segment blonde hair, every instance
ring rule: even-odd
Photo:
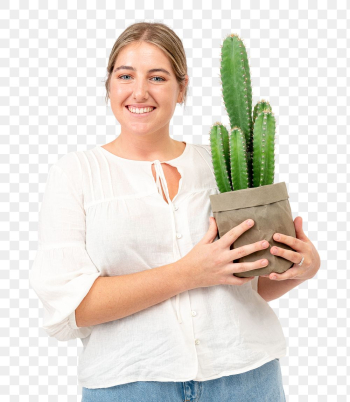
[[[133,42],[146,42],[159,47],[167,56],[169,60],[176,78],[181,90],[183,90],[185,83],[185,76],[187,73],[187,67],[186,56],[181,39],[177,36],[175,32],[165,24],[156,22],[155,23],[139,22],[131,25],[122,32],[114,44],[110,54],[107,69],[108,76],[105,82],[106,94],[105,100],[108,104],[109,94],[109,87],[112,74],[115,66],[115,62],[121,49]],[[182,103],[186,104],[188,86],[187,86],[183,95]]]

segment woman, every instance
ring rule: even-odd
[[[45,306],[44,328],[49,335],[63,341],[80,338],[84,348],[79,360],[79,382],[83,387],[83,402],[94,401],[203,401],[285,401],[279,358],[286,355],[286,345],[282,329],[276,315],[258,291],[258,277],[239,278],[231,274],[262,267],[261,260],[244,264],[232,264],[242,250],[230,250],[230,246],[240,235],[251,227],[243,222],[218,240],[216,224],[210,208],[209,195],[218,193],[212,166],[209,146],[191,144],[172,140],[169,135],[169,125],[177,103],[185,103],[188,84],[187,66],[182,42],[170,28],[161,23],[137,23],[128,27],[116,41],[109,58],[106,87],[112,110],[121,127],[120,135],[110,143],[82,152],[72,152],[62,157],[51,168],[40,213],[39,248],[31,273],[30,283]],[[264,291],[268,298],[278,297],[317,272],[316,255],[298,222],[297,232],[300,236],[300,246],[309,243],[303,252],[280,256],[299,263],[304,256],[307,268],[297,283],[278,288],[267,287],[268,278],[264,279]],[[244,255],[266,248],[260,243],[245,246]],[[283,236],[286,243],[292,239]]]

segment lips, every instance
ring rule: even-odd
[[[154,107],[152,111],[144,113],[132,113],[128,108],[128,106],[125,106],[125,107],[130,114],[136,117],[144,117],[150,115],[156,108]]]

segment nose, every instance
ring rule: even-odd
[[[136,100],[140,100],[140,99],[144,100],[148,98],[148,82],[144,80],[135,80],[135,81],[133,85],[133,89],[134,99]]]

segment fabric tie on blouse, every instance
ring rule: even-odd
[[[172,217],[173,229],[173,234],[174,248],[173,246],[175,261],[181,258],[180,252],[176,238],[176,231],[174,218],[173,214],[174,206],[170,198],[167,183],[165,178],[163,169],[159,160],[155,160],[154,163],[156,174],[156,183],[159,193],[163,198],[162,190],[160,185],[160,181],[161,182],[168,204],[172,209],[171,213]],[[178,322],[182,324],[182,319],[180,309],[180,294],[176,294],[176,311]]]

